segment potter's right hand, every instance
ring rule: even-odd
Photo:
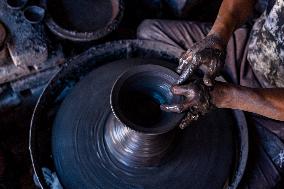
[[[211,98],[210,92],[208,87],[204,85],[202,80],[200,79],[194,80],[196,81],[191,82],[186,85],[178,86],[179,85],[171,87],[171,92],[175,95],[180,95],[185,97],[185,99],[182,103],[178,104],[165,104],[160,106],[163,111],[180,113],[185,111],[188,113],[185,117],[181,122],[179,126],[182,129],[189,125],[192,121],[198,119],[199,116],[207,113],[213,107],[210,100]]]
[[[203,67],[204,71],[204,76],[203,81],[205,85],[209,86],[213,86],[215,77],[219,75],[225,61],[225,45],[221,37],[217,37],[219,36],[213,34],[209,35],[199,42],[196,43],[190,48],[181,56],[179,65],[177,71],[180,75],[177,84],[184,84],[190,77],[198,68]]]

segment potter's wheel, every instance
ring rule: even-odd
[[[176,141],[173,148],[158,166],[132,167],[117,163],[107,149],[102,135],[105,131],[106,122],[111,112],[109,95],[113,84],[119,75],[127,69],[140,64],[161,64],[172,69],[176,67],[178,57],[182,51],[177,48],[160,43],[136,40],[114,42],[92,48],[69,62],[51,81],[39,99],[32,118],[30,133],[30,154],[35,173],[43,189],[49,189],[42,172],[44,167],[56,172],[65,189],[80,188],[216,188],[236,188],[244,172],[247,158],[248,145],[245,119],[241,112],[228,110],[217,110],[202,118],[184,130],[178,133]]]
[[[103,66],[93,71],[78,83],[70,94],[64,101],[59,110],[54,123],[52,143],[53,153],[57,173],[63,185],[68,189],[87,188],[153,188],[157,189],[174,188],[218,189],[223,188],[229,177],[233,168],[235,152],[233,128],[231,115],[225,111],[215,111],[187,129],[181,132],[178,140],[175,145],[174,149],[169,155],[168,159],[161,166],[146,168],[133,168],[114,163],[111,159],[110,155],[106,149],[105,143],[103,138],[106,124],[108,118],[111,113],[111,109],[109,103],[109,97],[112,86],[115,81],[120,74],[131,66],[139,64],[167,64],[159,60],[129,59],[116,61]]]

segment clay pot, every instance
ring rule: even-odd
[[[178,75],[170,69],[156,65],[141,65],[133,68],[123,73],[116,81],[112,89],[110,97],[111,108],[115,118],[111,115],[106,125],[105,140],[113,158],[123,164],[129,167],[151,167],[161,164],[172,147],[176,132],[171,132],[179,123],[185,114],[169,113],[161,111],[160,106],[162,104],[180,103],[183,97],[177,96],[173,96],[170,89],[177,79]]]
[[[175,82],[178,78],[178,75],[173,71],[164,67],[155,65],[145,65],[141,66],[138,66],[122,74],[114,84],[111,94],[111,104],[112,110],[117,119],[127,126],[136,131],[148,134],[159,134],[167,132],[173,129],[181,121],[182,117],[180,114],[163,112],[160,108],[160,104],[172,104],[181,102],[182,98],[179,96],[173,96],[170,90],[171,86],[175,84]]]

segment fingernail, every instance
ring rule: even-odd
[[[211,86],[211,83],[207,80],[205,80],[204,83],[206,86]]]
[[[168,111],[168,109],[167,105],[160,105],[160,109],[163,111]]]
[[[170,91],[173,93],[175,93],[176,89],[176,85],[175,85],[171,87]]]
[[[178,79],[177,81],[177,85],[178,85],[182,84],[183,80],[182,79]]]
[[[205,79],[203,80],[205,85],[208,86],[212,86],[212,84],[211,80],[207,79]]]

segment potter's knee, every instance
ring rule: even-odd
[[[147,19],[143,21],[139,26],[137,30],[137,38],[140,39],[152,39],[153,32],[157,32],[158,28],[159,30],[158,24],[159,26],[159,20],[151,19]]]

